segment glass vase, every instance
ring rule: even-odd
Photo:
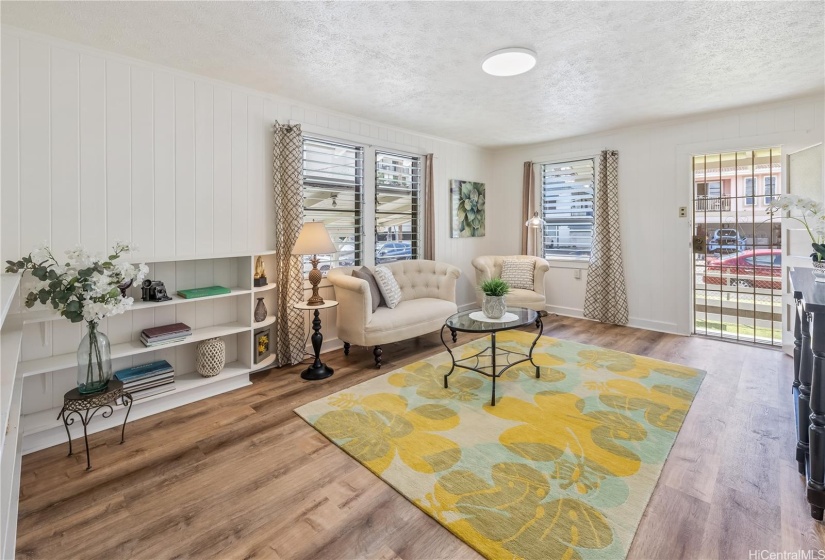
[[[111,347],[108,337],[98,329],[97,322],[87,322],[88,331],[81,341],[77,351],[78,369],[77,387],[80,393],[85,394],[99,392],[105,390],[112,376]]]

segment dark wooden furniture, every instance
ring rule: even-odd
[[[68,457],[72,455],[72,440],[69,428],[75,421],[73,414],[79,418],[83,427],[83,431],[87,460],[87,470],[91,470],[90,456],[87,431],[88,424],[99,411],[104,410],[101,414],[106,419],[114,413],[113,405],[120,399],[122,405],[128,407],[121,432],[121,445],[125,440],[125,427],[132,404],[132,398],[130,393],[124,390],[122,382],[116,379],[111,379],[104,391],[82,395],[76,388],[71,390],[64,395],[64,403],[58,417],[63,420],[68,439],[69,447]]]
[[[822,521],[825,510],[825,283],[816,283],[809,268],[793,268],[790,274],[796,309],[794,328],[794,371],[793,394],[795,407],[797,438],[796,457],[800,474],[805,474],[807,479],[807,498],[813,519]]]
[[[480,309],[474,309],[454,314],[447,319],[441,330],[441,340],[450,355],[452,362],[452,366],[449,372],[444,375],[444,387],[448,389],[448,379],[457,367],[473,371],[492,378],[492,387],[491,406],[495,406],[495,397],[496,379],[513,366],[529,361],[535,368],[535,377],[540,378],[540,367],[534,363],[532,358],[533,350],[543,331],[543,325],[541,317],[537,312],[531,309],[516,307],[508,307],[507,312],[515,317],[509,321],[488,321],[475,319],[474,316],[480,313]],[[490,334],[490,345],[473,355],[457,360],[444,338],[444,329],[449,329],[454,343],[457,338],[457,332],[476,333]],[[496,332],[514,329],[533,323],[539,331],[530,347],[528,353],[497,349],[496,340]],[[490,364],[482,365],[481,360],[488,357],[492,360]],[[474,366],[465,365],[461,363],[475,359]],[[497,362],[497,358],[505,358],[504,364]],[[517,361],[511,361],[510,356],[517,356]]]

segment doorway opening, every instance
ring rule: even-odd
[[[768,204],[780,194],[782,166],[780,148],[763,149],[698,155],[693,157],[693,167],[694,333],[728,340],[778,346],[782,344],[782,283],[781,218],[767,213]]]

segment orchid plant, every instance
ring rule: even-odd
[[[810,256],[814,261],[819,262],[825,260],[825,207],[822,203],[809,198],[790,194],[782,194],[773,199],[769,204],[767,212],[772,215],[778,212],[783,213],[786,218],[794,220],[802,224],[810,237],[814,251]]]
[[[81,392],[93,392],[104,389],[111,376],[111,362],[108,358],[108,339],[97,331],[97,325],[103,318],[123,313],[133,305],[133,298],[124,296],[120,288],[141,281],[149,271],[145,264],[135,265],[118,261],[122,255],[136,249],[132,244],[117,242],[108,258],[92,255],[80,247],[66,251],[66,260],[62,263],[54,256],[49,248],[44,245],[17,261],[7,261],[6,272],[13,273],[29,271],[36,282],[29,286],[25,301],[26,308],[33,308],[38,302],[44,305],[48,303],[62,316],[74,323],[85,321],[88,327],[88,349],[82,340],[78,355],[79,363],[78,386]]]

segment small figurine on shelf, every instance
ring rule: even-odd
[[[254,287],[259,287],[266,286],[268,282],[267,283],[266,273],[262,256],[257,256],[255,264],[254,281],[253,283]]]

